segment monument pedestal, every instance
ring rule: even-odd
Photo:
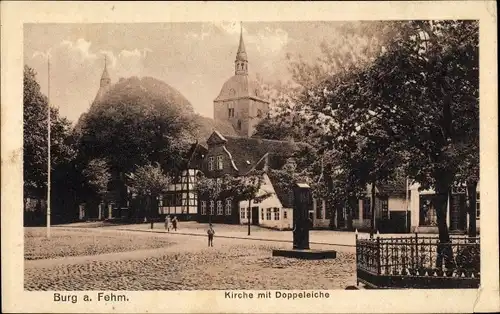
[[[326,259],[336,259],[336,251],[332,250],[314,250],[308,249],[302,250],[294,249],[290,250],[282,249],[277,250],[273,250],[272,256],[279,256],[293,258],[313,260]]]

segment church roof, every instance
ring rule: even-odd
[[[245,75],[235,75],[230,78],[224,83],[218,96],[214,101],[219,101],[235,99],[246,97],[262,101],[267,102],[264,98],[262,89],[260,85],[257,81],[250,79]]]

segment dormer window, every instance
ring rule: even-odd
[[[209,157],[208,162],[208,170],[211,171],[213,170],[214,166],[214,159],[213,157]]]
[[[223,170],[223,157],[224,156],[221,155],[217,156],[217,170]]]

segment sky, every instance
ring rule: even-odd
[[[242,22],[222,22],[107,24],[24,24],[24,63],[35,69],[43,93],[47,95],[48,83],[47,53],[50,55],[50,103],[59,108],[61,114],[74,123],[82,113],[87,111],[97,92],[104,65],[104,56],[107,56],[109,73],[113,84],[121,78],[150,76],[162,80],[183,94],[191,103],[195,111],[206,117],[213,117],[213,101],[217,96],[224,82],[234,74],[234,62],[238,46],[241,26],[248,57],[250,78],[259,75],[267,82],[287,81],[290,77],[286,55],[301,55],[310,62],[320,55],[320,42],[325,41],[335,41],[338,34],[334,30],[339,26],[339,22]]]

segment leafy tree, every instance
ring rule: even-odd
[[[24,193],[25,197],[45,199],[47,189],[47,165],[48,155],[47,142],[48,136],[47,123],[48,99],[41,91],[40,86],[36,79],[36,72],[25,64],[23,76],[23,161]],[[57,108],[51,107],[51,171],[52,191],[58,195],[59,202],[69,197],[71,187],[66,184],[71,173],[72,163],[75,156],[75,149],[71,140],[71,124],[66,118],[60,117]],[[53,212],[54,216],[59,215],[58,211],[64,209],[59,207]]]
[[[439,256],[444,257],[447,267],[453,263],[450,248],[444,244],[450,241],[446,219],[447,200],[456,179],[472,181],[477,177],[477,173],[468,173],[460,170],[475,163],[477,170],[478,134],[478,23],[471,21],[414,21],[396,23],[398,30],[371,64],[352,72],[348,71],[341,72],[307,90],[304,94],[303,103],[306,109],[312,110],[312,123],[322,123],[326,126],[322,135],[325,150],[331,148],[345,156],[347,160],[360,158],[366,169],[361,181],[376,182],[387,177],[391,171],[400,167],[412,179],[420,183],[423,189],[434,188],[437,195],[437,217],[440,241]],[[355,144],[361,139],[361,154],[356,154]]]
[[[197,179],[196,184],[196,188],[201,198],[203,197],[214,201],[218,200],[222,198],[221,196],[223,192],[223,186],[222,181],[227,181],[228,177],[218,178],[209,178],[202,175]],[[212,214],[209,210],[209,222],[211,222]]]
[[[466,160],[463,148],[469,146],[468,154],[478,149],[478,136],[472,135],[471,130],[478,130],[478,93],[479,89],[478,76],[478,23],[474,21],[416,21],[402,24],[401,31],[388,48],[387,54],[379,58],[372,68],[368,71],[371,93],[371,109],[377,108],[377,112],[388,117],[386,127],[393,137],[400,139],[407,151],[406,170],[409,176],[421,184],[423,188],[434,188],[437,195],[437,214],[440,242],[444,244],[450,241],[446,219],[447,202],[453,183],[460,178],[460,169]],[[451,248],[443,244],[439,250],[448,267],[452,264]]]
[[[262,186],[264,182],[264,173],[255,171],[244,176],[233,177],[231,176],[224,177],[222,190],[224,195],[230,196],[239,203],[241,201],[248,201],[248,209],[251,210],[251,201],[261,202],[269,197],[273,194],[262,190]],[[248,235],[251,235],[251,224],[250,217],[248,217]]]
[[[108,185],[111,179],[111,174],[110,174],[108,165],[106,160],[102,159],[92,159],[83,171],[83,173],[85,180],[93,194],[97,196],[101,201],[106,194],[108,189]]]
[[[127,174],[128,183],[133,193],[135,193],[140,197],[144,197],[150,204],[149,214],[151,223],[151,228],[153,228],[153,212],[158,213],[158,199],[163,193],[167,191],[171,182],[170,177],[164,173],[160,165],[157,163],[155,164],[148,164],[144,166],[138,166],[134,172]]]
[[[195,123],[191,105],[174,89],[162,82],[149,78],[140,79],[133,77],[119,82],[110,89],[99,103],[93,105],[84,118],[79,128],[81,152],[86,159],[101,158],[107,159],[113,172],[122,173],[133,171],[136,165],[145,165],[152,162],[159,163],[168,174],[177,172],[184,161],[185,153],[194,140]]]

